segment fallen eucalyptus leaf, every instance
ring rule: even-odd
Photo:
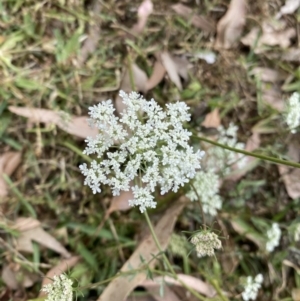
[[[12,113],[28,118],[32,122],[38,122],[48,124],[54,124],[68,133],[73,135],[79,138],[84,139],[89,136],[92,137],[96,136],[98,134],[98,130],[89,126],[88,121],[88,116],[78,116],[80,117],[66,115],[65,113],[61,112],[56,112],[51,110],[35,108],[19,107],[10,106],[9,109]]]
[[[223,48],[228,49],[234,46],[234,45],[241,35],[246,21],[246,0],[231,0],[229,7],[226,13],[217,24],[217,36],[215,46],[217,48]]]
[[[121,276],[111,281],[97,301],[124,300],[134,288],[144,282],[146,278],[146,273],[144,272],[136,273],[133,276],[123,277]],[[121,272],[127,272],[131,270],[140,268],[148,262],[150,267],[154,266],[157,261],[152,259],[159,254],[159,253],[154,240],[150,234],[140,243],[140,244],[121,269]],[[164,251],[166,249],[176,221],[179,214],[188,202],[187,198],[182,197],[171,206],[165,213],[154,228],[154,230],[161,245]]]

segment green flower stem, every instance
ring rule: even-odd
[[[169,270],[172,274],[173,278],[176,280],[193,295],[200,300],[206,300],[206,298],[202,296],[197,292],[195,290],[188,286],[181,280],[180,279],[173,268],[163,250],[159,242],[155,232],[152,224],[148,215],[147,210],[146,210],[144,214],[145,214],[146,220],[153,238],[156,245],[159,251],[162,255],[164,261]]]
[[[249,152],[244,150],[231,147],[219,143],[203,137],[196,136],[195,138],[199,139],[200,140],[225,149],[239,153],[249,156],[257,158],[274,163],[293,167],[298,168],[300,168],[300,164],[295,162],[284,160],[268,156],[260,154],[255,153],[253,152]]]
[[[144,266],[138,269],[134,269],[129,271],[122,271],[109,278],[106,279],[95,283],[87,284],[88,285],[78,287],[78,290],[90,289],[97,288],[100,286],[108,283],[119,277],[129,276],[133,275],[133,276],[138,273],[143,272],[147,269],[151,271],[152,273],[164,275],[165,273],[162,272],[158,270],[152,269],[151,269],[145,265]]]
[[[224,295],[219,286],[217,281],[215,280],[213,280],[210,282],[212,285],[216,290],[219,296],[221,297],[222,301],[228,301],[228,298]]]

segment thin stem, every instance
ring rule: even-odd
[[[255,153],[253,152],[249,152],[244,150],[231,147],[228,146],[211,140],[203,137],[196,136],[195,138],[197,138],[202,141],[204,141],[211,144],[222,148],[225,149],[239,153],[241,153],[245,155],[257,158],[268,161],[273,163],[280,164],[297,168],[300,168],[300,163],[298,163],[290,161],[280,159],[264,155]]]
[[[219,286],[217,281],[215,280],[213,280],[210,282],[212,285],[216,290],[219,295],[223,301],[228,301],[227,297],[225,296],[224,295]]]
[[[156,245],[159,251],[162,255],[165,263],[175,279],[185,288],[192,294],[197,298],[200,300],[206,300],[206,298],[202,296],[197,292],[193,289],[185,284],[178,276],[172,266],[164,252],[159,242],[155,232],[152,224],[148,215],[147,210],[146,210],[144,214],[145,214],[146,220],[153,238]]]
[[[108,283],[119,277],[134,275],[137,273],[144,272],[147,267],[148,266],[144,265],[140,268],[127,271],[122,271],[118,273],[111,277],[101,281],[83,286],[80,286],[79,289],[80,290],[88,289],[97,288],[100,286]],[[160,275],[163,275],[166,274],[158,270],[152,269],[148,267],[149,270],[153,273]]]

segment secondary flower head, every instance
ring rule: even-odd
[[[292,94],[288,101],[288,102],[286,110],[286,114],[285,119],[286,117],[286,122],[291,132],[294,133],[296,132],[296,128],[299,127],[300,123],[300,94],[296,92]]]
[[[100,185],[105,184],[111,187],[113,195],[119,195],[120,191],[127,191],[132,190],[134,198],[128,202],[132,206],[139,206],[142,213],[148,208],[156,208],[156,203],[152,194],[156,186],[160,186],[161,195],[171,190],[176,191],[195,176],[197,169],[200,169],[200,161],[205,152],[199,150],[195,152],[188,142],[191,133],[183,128],[183,123],[190,120],[187,104],[180,102],[167,104],[165,112],[152,98],[149,102],[137,93],[133,92],[128,94],[120,90],[120,95],[126,108],[120,118],[114,115],[113,103],[109,100],[89,108],[90,124],[99,128],[99,133],[95,138],[87,137],[87,145],[84,154],[96,154],[99,160],[93,160],[89,168],[86,164],[81,164],[80,168],[85,177],[85,184],[90,186],[94,193],[101,192]],[[131,187],[131,182],[135,182],[135,186]]]
[[[169,245],[169,249],[172,254],[176,256],[180,256],[183,257],[187,255],[187,247],[188,243],[186,238],[184,236],[173,233],[171,236],[170,244]]]
[[[205,166],[207,170],[212,170],[217,172],[221,171],[225,175],[230,173],[230,167],[237,163],[237,167],[242,168],[245,166],[246,161],[246,157],[242,154],[231,151],[218,147],[211,147],[207,150]],[[218,127],[219,137],[217,141],[218,143],[223,144],[227,146],[239,149],[244,149],[245,146],[244,143],[238,142],[237,133],[238,127],[231,122],[226,130],[222,125]]]
[[[263,278],[262,274],[258,274],[254,279],[250,276],[247,277],[246,282],[244,286],[244,290],[242,294],[242,297],[244,301],[252,300],[256,300],[258,291],[261,287],[261,285],[263,282]]]
[[[209,171],[205,172],[201,170],[196,175],[193,185],[194,189],[192,189],[186,194],[192,201],[197,201],[199,196],[204,212],[214,217],[217,213],[217,209],[221,209],[222,205],[222,200],[219,194],[219,177],[213,172]]]
[[[218,237],[215,233],[208,231],[199,231],[199,232],[192,236],[191,241],[192,244],[194,244],[197,252],[197,256],[199,257],[212,256],[214,255],[214,249],[220,249],[222,246],[222,244]]]
[[[277,223],[273,223],[271,228],[267,231],[267,238],[268,240],[266,244],[266,250],[270,252],[272,252],[279,244],[281,236],[281,231],[278,224]]]
[[[72,289],[73,281],[66,276],[68,275],[62,274],[58,276],[56,274],[53,278],[53,283],[49,284],[46,285],[42,287],[41,291],[46,292],[48,295],[45,301],[72,301],[73,299],[73,291]]]

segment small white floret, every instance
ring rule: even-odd
[[[279,244],[281,236],[281,231],[278,224],[277,223],[273,223],[271,228],[267,231],[267,240],[268,238],[266,245],[266,249],[268,252],[272,252]]]
[[[242,297],[244,301],[255,300],[256,300],[259,289],[260,289],[263,282],[263,278],[262,274],[258,274],[253,280],[253,276],[249,276],[246,278],[246,282],[244,286],[244,290],[242,293]]]

